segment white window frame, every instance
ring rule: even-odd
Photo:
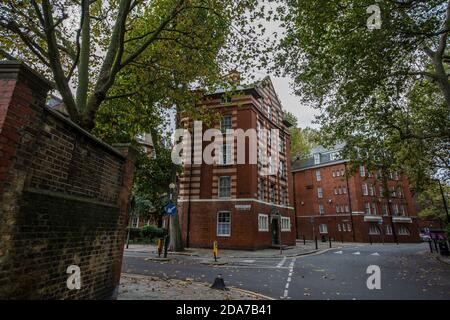
[[[223,144],[220,149],[219,156],[219,165],[232,165],[232,145],[230,144]]]
[[[258,231],[261,232],[268,232],[269,230],[269,216],[266,214],[258,214]]]
[[[381,233],[381,232],[377,225],[373,224],[370,224],[369,227],[369,235],[380,235]]]
[[[364,196],[368,196],[369,192],[368,194],[368,187],[367,183],[363,183],[365,184],[362,184],[362,192]]]
[[[314,153],[314,164],[316,165],[320,164],[320,153],[316,153],[315,155]]]
[[[291,230],[291,222],[290,217],[281,217],[281,231],[284,232],[290,232]]]
[[[347,223],[347,231],[350,232],[352,231],[351,224],[349,223]]]
[[[217,218],[216,233],[218,237],[230,237],[231,235],[231,212],[227,211],[219,211],[217,214]],[[229,225],[229,233],[225,234],[224,232],[223,234],[219,233],[219,225],[221,224],[225,224]],[[225,213],[229,215],[229,221],[227,222],[221,222],[219,221],[220,217],[220,214],[224,214]]]
[[[133,216],[132,219],[131,224],[131,228],[135,229],[138,228],[139,228],[139,215],[135,215],[137,216]]]
[[[321,181],[321,174],[320,170],[316,170],[315,172],[316,176],[316,180],[317,182]]]
[[[341,224],[340,223],[336,226],[338,226],[338,231],[341,232],[342,232]]]
[[[226,199],[227,198],[231,198],[231,184],[232,184],[231,180],[231,176],[220,176],[218,180],[218,197]],[[229,181],[229,192],[228,190],[229,195],[223,195],[221,194],[222,188],[221,183],[222,179],[228,179]]]
[[[320,224],[319,227],[319,233],[322,234],[328,234],[328,228],[326,224]]]
[[[410,234],[410,231],[406,226],[402,225],[400,225],[398,229],[398,235],[407,236],[411,235]]]
[[[365,213],[366,215],[370,215],[372,214],[371,211],[371,206],[370,202],[365,202],[364,207],[365,205]]]
[[[324,198],[323,197],[323,189],[322,187],[318,187],[317,190],[317,197],[320,199]]]
[[[325,215],[325,208],[323,204],[319,204],[319,215]]]
[[[222,133],[226,133],[226,131],[232,129],[233,125],[232,124],[232,116],[230,115],[226,115],[222,117],[220,125]],[[227,121],[224,120],[227,119]],[[229,123],[228,121],[229,118]],[[226,129],[225,127],[226,125]]]
[[[388,225],[385,226],[385,234],[388,235],[392,235],[393,233],[392,226],[388,224]]]
[[[361,177],[365,177],[366,173],[365,175],[365,169],[364,165],[360,165],[359,172],[360,170],[360,175]]]

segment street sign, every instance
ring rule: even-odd
[[[167,204],[164,208],[164,209],[167,215],[176,215],[177,211],[176,205],[174,203],[171,203]]]

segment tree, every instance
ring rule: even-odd
[[[159,78],[148,77],[140,86],[127,87],[127,77],[133,77],[132,67],[134,71],[144,67],[158,74],[165,68],[170,68],[173,78],[177,79],[177,68],[184,65],[193,69],[192,78],[180,80],[180,85],[200,81],[195,71],[201,64],[189,61],[190,55],[201,56],[208,67],[216,63],[218,71],[243,58],[249,58],[258,53],[258,46],[251,41],[244,42],[237,34],[251,29],[244,18],[259,16],[259,12],[253,13],[258,1],[188,0],[51,0],[31,1],[11,0],[0,3],[0,36],[2,43],[0,54],[5,57],[18,57],[52,78],[72,120],[88,130],[94,129],[96,116],[103,102],[117,97],[115,87],[118,77],[122,79],[122,90],[119,97],[132,96],[152,81],[158,84]],[[176,56],[184,50],[183,60]],[[173,57],[175,65],[166,64]],[[226,43],[236,50],[227,50]]]
[[[298,127],[298,120],[295,115],[289,112],[285,112],[285,118],[293,125],[289,128],[291,139],[291,153],[293,157],[299,157],[303,158],[309,155],[313,147],[317,146],[317,141],[318,135],[317,131],[309,127],[303,128]]]
[[[375,1],[370,0],[352,1],[330,1],[307,0],[303,1],[287,1],[287,5],[280,11],[287,34],[280,43],[276,61],[278,69],[293,77],[295,90],[304,100],[321,110],[318,121],[321,126],[322,144],[331,146],[343,141],[347,144],[343,156],[354,156],[354,161],[364,155],[369,162],[374,158],[380,147],[385,152],[392,154],[392,161],[387,165],[406,169],[415,184],[419,186],[437,174],[448,176],[449,170],[450,105],[449,56],[447,43],[450,30],[450,1],[438,0],[423,1],[417,0],[398,1],[388,0]],[[376,7],[380,9],[381,29],[367,28]]]
[[[433,182],[428,185],[427,189],[422,191],[418,196],[418,202],[421,208],[419,215],[420,217],[427,218],[437,219],[441,221],[446,222],[447,220],[446,211],[442,195],[439,184],[435,181],[431,181]],[[445,201],[448,201],[447,197],[450,193],[450,186],[444,183],[442,185]]]

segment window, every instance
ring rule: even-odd
[[[259,200],[264,200],[265,196],[265,186],[264,179],[260,178],[259,181]]]
[[[342,213],[346,212],[344,210],[344,205],[341,205],[340,208],[341,213]]]
[[[393,204],[392,209],[393,207],[393,215],[397,216],[398,214],[399,216],[399,209],[398,204]]]
[[[266,232],[269,231],[269,220],[268,215],[264,214],[259,214],[258,217],[258,231],[262,232]]]
[[[337,195],[338,193],[338,192],[337,188],[334,188],[334,194]]]
[[[319,232],[322,234],[327,234],[328,232],[327,225],[325,224],[320,224],[319,227]]]
[[[386,225],[385,227],[385,231],[386,235],[391,235],[393,234],[392,230],[392,226],[390,225]]]
[[[279,170],[280,172],[280,176],[282,179],[286,179],[286,168],[285,161],[280,161],[280,166]]]
[[[390,189],[391,197],[397,197],[397,194],[396,189],[397,188],[393,187],[391,188]]]
[[[377,205],[374,201],[374,203],[372,203],[372,214],[377,215]]]
[[[133,228],[138,228],[139,226],[139,216],[133,216],[131,224],[132,229]]]
[[[285,140],[284,136],[280,136],[280,151],[281,153],[285,153]]]
[[[348,188],[344,187],[341,189],[343,190],[343,194],[347,194],[347,189]]]
[[[374,185],[373,187],[372,183],[369,187],[370,195],[373,196],[375,195]]]
[[[269,156],[268,159],[268,171],[269,175],[273,175],[274,171],[273,173],[274,170],[273,165],[272,156]]]
[[[321,174],[320,170],[316,170],[315,172],[316,176],[316,181],[321,181]]]
[[[231,146],[230,144],[226,144],[221,146],[219,161],[219,164],[222,165],[228,165],[232,164],[232,157],[231,150]]]
[[[272,132],[273,131],[269,130],[267,132],[268,143],[267,141],[268,145],[269,149],[270,148],[272,143]]]
[[[218,213],[217,224],[217,236],[230,236],[231,234],[231,213],[229,212],[220,212]]]
[[[321,154],[317,153],[315,154],[314,155],[314,163],[315,165],[320,164],[320,155]]]
[[[224,94],[221,98],[221,102],[222,104],[231,103],[232,100],[231,97],[225,94],[225,96]]]
[[[342,193],[342,189],[340,186],[338,189],[338,194],[341,195]]]
[[[340,172],[341,176],[344,176],[345,174],[345,173],[344,169],[341,169]]]
[[[401,224],[398,230],[398,234],[401,235],[410,235],[410,231],[409,230],[406,226],[402,225]]]
[[[352,231],[351,224],[348,223],[347,226],[347,231],[350,232]]]
[[[281,231],[286,232],[287,232],[291,231],[291,227],[290,218],[288,217],[281,217]]]
[[[368,187],[366,183],[365,182],[362,186],[362,192],[364,196],[367,196],[368,194]]]
[[[272,120],[273,119],[272,110],[272,106],[269,104],[267,107],[267,111],[269,120]]]
[[[336,205],[336,213],[340,213],[340,206],[338,205]]]
[[[343,231],[346,232],[347,231],[346,226],[345,224],[342,224]]]
[[[231,177],[227,176],[223,176],[225,177],[219,177],[219,198],[227,198],[231,197]]]
[[[320,187],[318,187],[317,190],[317,194],[318,198],[323,198],[323,189]]]
[[[349,206],[347,205],[345,205],[345,212],[349,212]]]
[[[406,216],[407,215],[407,211],[406,210],[405,205],[401,204],[403,205],[400,205],[400,213],[402,216]]]
[[[232,117],[230,116],[224,116],[221,121],[221,131],[225,134],[228,129],[232,129]]]
[[[281,196],[280,194],[281,200],[281,204],[286,205],[288,204],[287,196],[287,192],[285,187],[282,187],[280,193],[281,191]]]
[[[257,124],[257,132],[258,140],[261,141],[262,141],[263,137],[262,125],[260,121],[258,121]]]
[[[397,190],[398,196],[399,198],[403,198],[404,196],[404,195],[403,191],[401,187],[398,187]]]
[[[341,232],[342,231],[341,224],[336,225],[338,226],[338,231]]]
[[[275,203],[275,185],[273,184],[270,185],[269,196],[269,200],[271,203]]]
[[[330,161],[333,161],[337,159],[338,157],[338,152],[332,152],[334,153],[330,153]]]
[[[370,204],[371,203],[367,202],[365,204],[365,214],[370,215],[371,215],[371,209]]]
[[[369,228],[369,234],[372,235],[378,235],[380,234],[380,230],[377,225],[373,224],[371,224]]]
[[[336,176],[336,172],[334,171],[332,171],[332,177],[335,178]]]
[[[365,177],[365,167],[362,165],[361,164],[359,170],[360,168],[360,175],[361,177]]]
[[[325,213],[324,207],[323,204],[319,204],[319,213],[320,215],[324,215]]]
[[[380,195],[380,197],[384,197],[385,193],[384,195],[384,189],[381,185],[379,189]]]

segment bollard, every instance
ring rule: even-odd
[[[215,262],[217,262],[218,252],[218,245],[217,241],[214,241],[213,246],[213,255]]]
[[[433,253],[433,250],[432,243],[431,239],[429,240],[428,241],[430,249],[430,252]]]
[[[344,243],[344,240],[342,234],[341,237],[341,243]]]
[[[438,254],[439,253],[438,246],[437,248],[437,243],[436,239],[433,239],[435,250]]]
[[[210,287],[214,289],[227,291],[229,289],[227,289],[221,274],[218,274],[214,281],[213,285]]]
[[[331,236],[330,238],[329,236],[329,248],[332,248]]]
[[[160,257],[162,252],[163,244],[163,242],[161,238],[159,240],[158,238],[157,247],[158,257]]]
[[[374,244],[372,243],[372,239],[371,235],[369,235],[370,245]]]
[[[315,236],[315,247],[316,251],[318,248],[318,243],[317,236]]]
[[[306,239],[304,234],[303,236],[303,242],[305,246],[306,244]]]

